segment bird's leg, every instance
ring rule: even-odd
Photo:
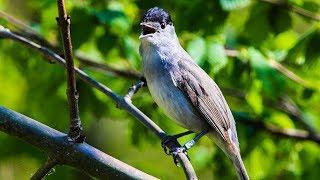
[[[190,134],[193,133],[195,133],[191,131],[188,131],[174,135],[168,136],[164,139],[162,140],[161,145],[163,147],[164,151],[167,155],[171,155],[171,154],[170,150],[169,152],[167,148],[169,144],[173,142],[174,143],[178,143],[177,140],[177,139]]]
[[[205,135],[210,131],[206,129],[207,130],[204,130],[199,133],[191,140],[184,144],[186,145],[182,146],[186,149],[184,150],[187,150],[194,146],[199,140],[199,139]]]
[[[186,154],[187,150],[194,146],[196,143],[197,142],[198,142],[200,138],[207,134],[210,131],[207,129],[205,130],[204,130],[197,134],[196,135],[194,138],[186,143],[181,147],[176,148],[171,152],[170,152],[173,156],[174,162],[177,166],[178,163],[177,156],[177,154],[182,152]],[[187,156],[188,158],[190,157],[188,156]]]

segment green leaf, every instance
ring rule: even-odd
[[[278,95],[280,94],[284,87],[284,80],[282,76],[274,69],[270,66],[265,57],[257,50],[251,47],[248,49],[250,64],[251,66],[254,70],[259,80],[260,79],[263,83],[263,92],[265,92],[269,97],[274,98]]]
[[[199,64],[203,63],[203,62],[205,55],[206,46],[205,41],[202,37],[198,36],[197,37],[190,41],[187,46],[187,50],[196,63]]]
[[[131,24],[124,13],[122,11],[116,10],[105,9],[105,10],[98,12],[95,13],[96,16],[99,22],[106,25],[110,28],[110,32],[111,32],[120,36],[125,34],[128,33],[129,30],[131,26]]]
[[[126,57],[132,65],[136,68],[140,65],[140,56],[138,51],[139,47],[139,43],[132,38],[128,36],[127,36],[123,38],[123,49]]]
[[[95,29],[96,25],[95,21],[94,20],[94,16],[89,12],[87,8],[74,8],[71,13],[71,19],[72,17],[71,26],[72,30],[71,28],[72,34],[71,32],[72,37],[72,41],[74,49],[75,49],[79,48],[82,44],[88,41]],[[77,18],[72,18],[75,17]],[[87,28],[82,28],[85,27]]]
[[[274,8],[270,9],[268,16],[269,20],[269,22],[273,30],[276,34],[286,31],[290,29],[292,25],[292,21],[291,17],[289,13],[291,12],[287,11],[284,11],[282,7],[272,7]]]
[[[263,111],[263,100],[261,96],[262,82],[258,80],[255,80],[248,93],[246,97],[246,99],[248,103],[256,114],[261,114]]]
[[[112,48],[117,47],[118,42],[119,38],[115,35],[107,33],[105,33],[99,37],[96,37],[96,43],[98,50],[102,53],[100,54],[107,55],[109,53]]]
[[[289,116],[283,113],[276,112],[271,114],[270,119],[268,122],[270,122],[274,124],[278,127],[285,128],[293,128],[295,127],[292,121]]]
[[[293,47],[289,50],[286,60],[292,63],[300,65],[304,64],[306,60],[305,54],[307,45],[309,44],[310,40],[313,36],[317,29],[317,26],[313,26],[301,35]]]
[[[313,34],[307,46],[306,47],[306,54],[305,52],[306,63],[310,64],[310,65],[319,60],[320,60],[320,45],[319,47],[320,41],[320,30],[319,30],[314,33]]]
[[[253,45],[252,44],[257,46],[264,42],[269,36],[271,33],[271,27],[269,23],[268,14],[268,12],[270,8],[269,4],[263,4],[259,3],[257,4],[251,8],[250,16],[245,26],[244,33],[245,37],[247,38],[251,45]]]
[[[274,42],[274,47],[278,50],[286,50],[286,51],[290,49],[294,46],[296,42],[298,37],[297,38],[297,33],[293,32],[295,31],[289,30],[291,31],[286,31],[279,34],[275,37]]]
[[[233,10],[242,8],[246,6],[250,3],[250,0],[220,0],[220,4],[224,10]]]
[[[209,63],[212,65],[213,69],[212,71],[216,74],[217,73],[223,68],[225,67],[228,61],[228,59],[225,53],[225,50],[223,45],[214,41],[210,41],[207,43],[208,59]]]

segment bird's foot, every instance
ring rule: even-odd
[[[161,141],[163,142],[161,144],[164,150],[164,151],[167,155],[171,155],[173,153],[169,151],[171,150],[169,149],[175,149],[173,148],[179,147],[181,146],[177,140],[179,138],[190,134],[194,132],[191,131],[188,131],[174,135],[165,137],[165,139]]]
[[[180,153],[184,153],[187,157],[189,159],[190,161],[190,159],[187,153],[187,149],[183,146],[184,147],[178,147],[171,151],[172,157],[173,155],[173,160],[176,166],[179,166],[178,155]]]
[[[177,140],[178,137],[176,136],[167,136],[162,142],[161,144],[163,148],[165,153],[168,155],[172,155],[175,165],[179,166],[178,165],[179,163],[178,159],[178,155],[179,153],[183,153],[190,159],[187,153],[187,150],[188,148],[184,146],[181,146]]]
[[[172,153],[172,151],[170,149],[171,146],[176,145],[180,146],[180,145],[177,140],[177,137],[173,136],[167,136],[161,143],[161,145],[164,151],[167,155],[171,155]]]

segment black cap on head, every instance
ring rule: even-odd
[[[154,7],[152,8],[151,8],[145,13],[143,17],[142,22],[159,22],[160,24],[164,23],[166,24],[170,24],[171,26],[172,22],[171,18],[169,14],[163,9],[158,7]]]

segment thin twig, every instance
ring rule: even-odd
[[[269,133],[277,137],[292,138],[290,139],[301,140],[306,140],[315,142],[318,144],[320,144],[320,134],[313,134],[307,131],[294,129],[284,129],[277,127],[273,125],[267,125],[262,122],[262,120],[254,120],[247,117],[246,117],[243,119],[237,115],[234,116],[239,120],[238,122],[252,126],[253,126]]]
[[[76,83],[74,66],[72,48],[70,28],[70,18],[67,14],[64,0],[57,0],[58,10],[59,17],[57,19],[63,43],[64,52],[64,56],[66,61],[67,77],[67,96],[68,98],[69,110],[70,126],[68,135],[69,135],[71,139],[77,142],[82,143],[84,140],[84,136],[82,135],[82,131],[81,120],[80,120],[78,104],[79,94],[76,89]]]
[[[268,61],[269,65],[280,73],[287,77],[291,80],[307,88],[311,88],[310,83],[309,83],[305,80],[297,75],[293,72],[281,64],[279,63],[275,60],[270,58]],[[225,49],[225,54],[230,57],[239,57],[240,55],[240,54],[239,50],[231,49]]]
[[[301,111],[295,103],[289,97],[285,96],[283,97],[281,97],[279,101],[272,106],[274,106],[278,109],[288,114],[290,117],[291,118],[299,122],[303,127],[305,129],[312,135],[317,136],[317,131],[314,127],[310,125],[308,121],[303,115]]]
[[[279,6],[287,9],[300,15],[305,17],[316,21],[320,21],[320,15],[312,12],[303,8],[299,7],[295,5],[290,4],[286,1],[280,0],[261,0],[259,1],[265,2]]]
[[[16,18],[12,16],[1,10],[0,11],[0,17],[1,17],[12,24],[16,26],[17,28],[25,30],[29,32],[30,33],[39,35],[38,32],[37,32],[34,30],[29,26],[23,22]]]
[[[138,90],[144,86],[145,86],[146,82],[145,84],[145,81],[139,80],[136,84],[129,88],[129,89],[127,93],[124,97],[125,99],[131,101],[133,95],[137,92],[138,92]]]
[[[310,136],[318,136],[317,130],[308,123],[308,121],[303,115],[301,111],[297,105],[289,98],[289,97],[285,96],[277,100],[277,101],[265,98],[263,102],[263,105],[276,109],[285,113],[293,120],[297,122],[305,129],[309,132]],[[242,91],[236,89],[226,88],[221,88],[223,92],[227,94],[228,95],[241,99],[245,100],[245,99],[247,95]]]
[[[56,159],[48,157],[46,161],[37,171],[31,178],[31,180],[40,180],[44,178],[52,169],[53,168],[58,164],[58,161]]]
[[[290,79],[295,82],[302,85],[302,86],[306,87],[310,87],[309,83],[291,71],[278,62],[273,59],[269,59],[269,61],[268,61],[271,66],[272,67]]]
[[[139,72],[132,70],[125,69],[125,70],[118,69],[110,66],[109,65],[97,62],[97,60],[93,60],[88,57],[87,57],[82,53],[78,52],[77,51],[75,55],[77,59],[78,59],[81,64],[81,65],[85,65],[93,68],[114,74],[114,75],[128,78],[133,79],[140,79],[142,76]]]
[[[166,139],[169,136],[165,132],[148,117],[136,107],[129,101],[127,101],[124,97],[120,96],[107,87],[101,83],[95,80],[88,75],[84,72],[77,68],[74,69],[80,79],[82,80],[111,98],[118,106],[128,112],[146,126],[150,130],[162,140]],[[0,37],[7,38],[20,42],[30,48],[35,49],[42,53],[50,62],[57,62],[61,65],[65,67],[66,63],[64,59],[59,56],[49,49],[31,41],[23,37],[13,33],[9,30],[1,26],[0,27]],[[184,153],[179,153],[177,157],[180,162],[184,170],[186,177],[196,177],[195,172],[189,160],[185,160],[186,156]],[[180,147],[180,145],[176,145],[171,147],[170,149]]]
[[[11,110],[0,106],[0,131],[12,136],[17,137],[45,152],[49,155],[54,155],[60,165],[67,165],[76,168],[89,174],[99,179],[158,179],[141,171],[120,161],[85,143],[76,143],[70,142],[69,137],[65,134],[49,127],[37,121]],[[48,169],[54,165],[54,162],[50,163],[44,170]],[[56,154],[60,154],[57,157]]]
[[[0,17],[6,20],[10,23],[17,27],[20,31],[18,32],[11,31],[16,34],[29,38],[43,46],[45,46],[52,50],[56,53],[59,54],[61,53],[57,45],[50,42],[43,38],[40,34],[35,31],[29,26],[25,24],[18,19],[0,10]],[[139,79],[143,76],[140,73],[134,70],[123,69],[118,69],[109,65],[101,63],[98,63],[102,61],[99,61],[91,59],[84,54],[79,51],[76,51],[74,55],[79,61],[82,65],[85,65],[106,72],[108,72],[115,75],[132,79]]]

